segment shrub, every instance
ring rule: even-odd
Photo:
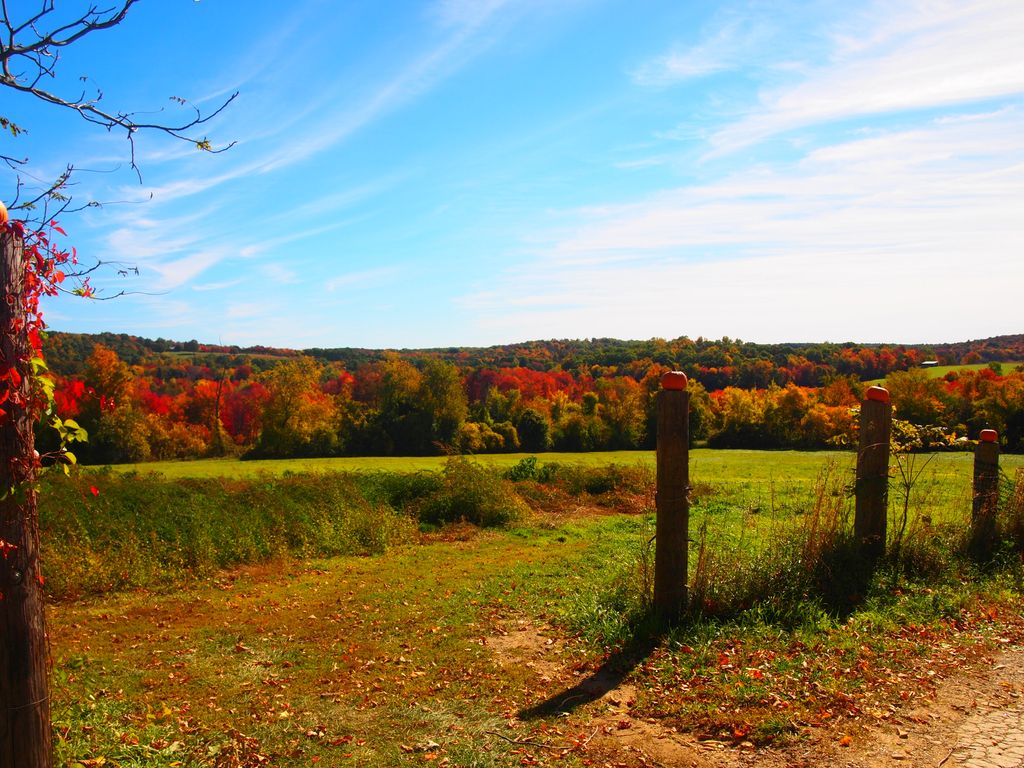
[[[643,465],[629,466],[616,464],[590,468],[580,465],[547,465],[552,467],[552,471],[544,478],[539,470],[537,480],[553,482],[572,495],[588,494],[595,496],[616,492],[638,494],[654,492],[654,472],[651,467]]]
[[[505,526],[526,515],[527,507],[515,491],[514,487],[496,471],[460,456],[453,456],[446,461],[441,486],[413,507],[422,522],[437,524],[465,521],[484,526]]]
[[[536,456],[530,456],[522,459],[507,470],[504,474],[505,478],[513,482],[521,482],[527,480],[537,481],[539,470],[538,460]]]
[[[379,471],[359,475],[357,482],[365,498],[373,504],[385,504],[396,510],[406,510],[441,489],[444,480],[439,473],[431,471],[423,471],[412,473],[400,473]]]

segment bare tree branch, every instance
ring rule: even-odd
[[[37,11],[19,19],[10,10],[9,0],[0,0],[0,86],[75,114],[87,122],[110,130],[122,129],[129,143],[129,166],[141,180],[141,171],[136,162],[135,136],[140,132],[161,133],[193,145],[199,150],[212,153],[222,152],[234,146],[235,141],[216,148],[206,136],[193,131],[216,117],[237,98],[238,92],[233,93],[211,111],[205,113],[185,99],[175,96],[169,98],[181,107],[191,107],[193,114],[179,121],[142,120],[139,116],[146,113],[110,109],[100,106],[104,93],[98,86],[92,98],[86,90],[77,90],[71,95],[62,95],[57,82],[61,49],[93,33],[114,28],[124,21],[131,9],[140,0],[118,0],[111,6],[102,8],[90,2],[86,9],[69,20],[59,18],[55,0],[40,0]],[[10,209],[30,210],[46,200],[63,201],[74,166],[70,165],[55,179],[42,185],[38,192],[24,198],[23,176],[27,160],[4,154],[0,159],[15,175],[16,195]],[[0,114],[0,128],[11,132],[15,137],[26,130]]]

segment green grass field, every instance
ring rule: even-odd
[[[978,363],[976,364],[937,366],[926,369],[930,378],[940,378],[951,372],[975,371],[984,369],[989,367],[991,363]],[[1005,361],[997,364],[1002,366],[1004,373],[1008,373],[1019,366],[1024,365],[1023,361]]]
[[[261,474],[280,475],[287,473],[332,472],[410,472],[440,470],[444,465],[446,456],[424,456],[420,457],[348,457],[242,461],[232,458],[150,462],[135,464],[113,465],[112,470],[119,473],[134,472],[144,473],[155,472],[168,478],[241,477],[254,477]],[[546,453],[537,455],[540,461],[568,463],[586,466],[603,466],[614,463],[626,465],[643,464],[654,465],[654,453],[650,451],[618,451],[597,453]],[[472,457],[487,466],[506,468],[533,454],[488,454]]]
[[[344,457],[332,458],[242,461],[235,459],[207,459],[188,461],[169,461],[116,465],[109,468],[116,473],[157,473],[169,479],[194,478],[251,478],[259,476],[331,472],[399,472],[438,471],[444,467],[446,456],[423,457]],[[851,451],[771,451],[714,449],[700,448],[690,451],[690,475],[693,482],[764,485],[765,494],[770,492],[770,483],[781,485],[796,483],[802,486],[812,483],[823,466],[830,461],[849,469],[855,459]],[[614,464],[625,466],[655,466],[654,451],[614,451],[616,452],[517,454],[488,454],[471,457],[476,462],[502,469],[508,468],[531,456],[535,456],[541,464],[554,463],[587,467],[602,467]],[[935,454],[929,465],[926,476],[951,477],[970,472],[971,453]],[[1016,468],[1024,466],[1024,455],[1004,455],[1001,460],[1004,468],[1011,475]]]
[[[941,378],[950,372],[957,372],[978,371],[989,367],[990,363],[975,363],[977,364],[954,365],[936,366],[921,369],[927,372],[928,378]],[[1004,373],[1008,373],[1019,366],[1024,365],[1024,361],[1004,361],[999,363],[1002,367]],[[884,383],[884,379],[874,379],[863,383],[870,385],[879,385]]]

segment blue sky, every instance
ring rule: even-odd
[[[109,273],[96,282],[108,294],[124,289],[140,293],[101,303],[62,298],[46,306],[50,327],[242,345],[405,347],[485,345],[545,338],[727,336],[753,341],[953,341],[1024,331],[1020,309],[1024,275],[1024,4],[1018,0],[883,2],[614,2],[610,0],[465,0],[345,2],[322,0],[166,0],[139,3],[122,25],[66,49],[55,88],[75,91],[83,74],[102,89],[107,108],[173,111],[172,95],[208,108],[236,89],[241,95],[206,131],[215,143],[238,141],[233,150],[213,156],[155,135],[137,138],[142,184],[128,168],[126,140],[8,93],[1,109],[31,133],[4,139],[3,153],[26,155],[39,179],[74,162],[77,198],[106,204],[62,220],[81,256],[138,265],[141,275],[126,282]]]

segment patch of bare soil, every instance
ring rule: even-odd
[[[538,628],[524,620],[520,620],[501,633],[487,638],[485,645],[495,653],[498,665],[502,667],[512,664],[534,670],[540,677],[540,683],[545,686],[554,685],[554,681],[560,679],[565,672],[565,641],[550,634],[544,634],[551,629],[546,626]]]
[[[576,714],[587,718],[585,729],[593,731],[591,754],[600,759],[594,764],[614,766],[665,766],[693,768],[760,766],[767,768],[891,768],[908,766],[942,768],[1024,768],[1024,648],[1012,648],[982,659],[982,663],[940,682],[929,696],[915,704],[865,718],[849,719],[806,732],[801,739],[781,747],[755,747],[752,743],[730,744],[698,740],[692,735],[669,730],[656,721],[635,717],[632,712],[637,687],[626,679],[629,673],[574,668],[564,641],[554,636],[549,627],[536,628],[523,620],[503,634],[487,638],[486,646],[492,650],[499,665],[523,665],[536,671],[542,690],[562,691],[534,709],[536,713],[552,715],[574,707],[573,697],[583,698],[589,706]]]
[[[701,744],[690,736],[670,731],[654,723],[632,715],[636,692],[635,686],[624,680],[625,673],[603,669],[594,670],[572,664],[564,641],[552,635],[549,627],[536,627],[522,620],[507,632],[487,638],[486,646],[494,652],[499,666],[522,665],[536,670],[543,690],[561,692],[535,708],[536,712],[556,715],[583,702],[590,704],[586,729],[593,732],[592,747],[608,761],[599,763],[616,766],[689,766],[707,768],[722,763],[709,759],[709,752],[721,752],[722,746]]]

